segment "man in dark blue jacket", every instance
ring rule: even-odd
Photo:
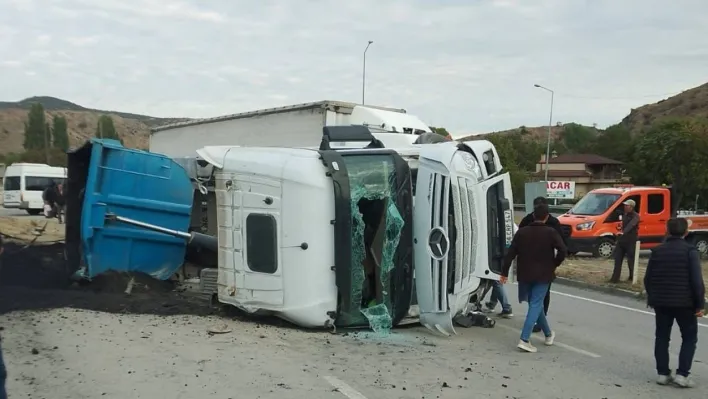
[[[545,224],[550,227],[554,228],[560,235],[563,239],[567,249],[568,246],[567,239],[563,234],[560,222],[557,218],[549,214]],[[550,304],[550,297],[551,283],[549,283],[549,287],[543,302],[544,313],[547,317]],[[533,212],[524,217],[519,224],[519,229],[528,225],[534,222]],[[534,199],[533,204],[534,208],[540,205],[548,205],[546,198],[542,197],[538,197]],[[540,332],[541,328],[538,326],[534,326],[533,332]]]
[[[690,371],[697,344],[698,332],[698,318],[703,316],[705,305],[705,290],[698,251],[694,246],[684,240],[688,232],[688,222],[682,218],[672,218],[667,223],[668,236],[664,243],[652,250],[644,280],[649,306],[655,309],[655,356],[658,375],[657,384],[666,385],[672,382],[681,387],[688,388],[694,386],[690,376]],[[681,332],[682,340],[676,376],[672,378],[669,366],[669,345],[673,321],[676,320]]]

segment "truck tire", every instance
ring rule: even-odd
[[[26,212],[30,215],[35,216],[40,214],[42,210],[40,209],[27,209]]]
[[[697,248],[700,255],[704,257],[708,255],[708,235],[698,234],[699,235],[694,235],[691,240],[691,241],[696,247]]]
[[[596,257],[606,258],[611,258],[614,251],[615,243],[615,239],[604,237],[599,239],[598,243],[595,246],[593,250],[593,256]]]

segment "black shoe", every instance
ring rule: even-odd
[[[533,332],[536,333],[541,332],[542,330],[540,326],[536,325],[533,328]]]

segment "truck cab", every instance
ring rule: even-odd
[[[498,280],[505,248],[513,235],[512,201],[508,174],[503,173],[496,151],[491,143],[483,141],[464,143],[449,142],[408,148],[407,158],[417,157],[414,195],[411,168],[398,149],[387,148],[363,126],[325,127],[320,149],[237,147],[205,147],[198,151],[199,156],[214,166],[219,243],[218,272],[214,274],[217,300],[254,313],[270,313],[305,327],[355,327],[396,325],[407,315],[412,299],[414,269],[417,300],[421,323],[430,329],[447,335],[456,333],[451,320],[466,308],[472,295],[481,289],[484,280]],[[366,148],[332,147],[332,142],[367,142]]]
[[[635,211],[640,215],[639,238],[641,249],[650,249],[660,244],[666,236],[666,223],[672,216],[672,191],[666,187],[632,187],[628,188],[606,188],[593,190],[587,194],[572,208],[565,214],[558,217],[564,231],[568,236],[569,252],[589,252],[598,257],[611,257],[614,247],[617,234],[621,229],[621,221],[623,213],[623,202],[632,199],[636,204]],[[706,234],[708,230],[708,217],[701,215],[692,215],[682,214],[678,217],[688,217],[690,234],[686,238],[698,246],[702,253],[706,254]]]

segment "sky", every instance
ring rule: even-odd
[[[430,125],[446,127],[454,136],[549,124],[551,93],[533,86],[539,84],[555,91],[552,123],[575,122],[603,127],[619,122],[633,108],[652,103],[708,81],[708,0],[359,0],[351,1],[315,0],[0,0],[0,101],[15,101],[38,94],[58,97],[88,107],[167,117],[208,117],[320,100],[362,102],[364,51],[369,40],[373,41],[366,54],[365,103],[406,109]]]

